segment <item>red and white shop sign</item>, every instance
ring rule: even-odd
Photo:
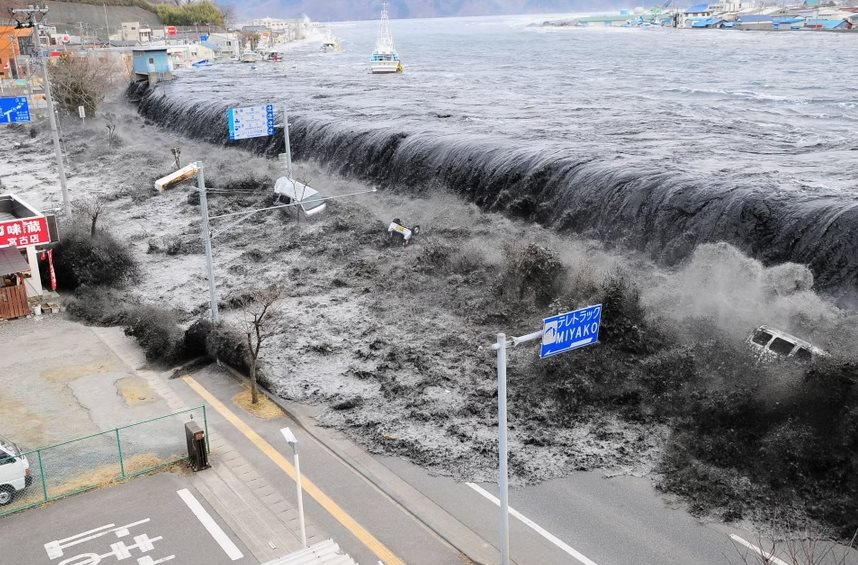
[[[0,247],[11,245],[19,248],[48,243],[50,242],[50,237],[46,217],[39,216],[0,222]]]

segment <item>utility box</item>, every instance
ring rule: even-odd
[[[196,421],[191,420],[185,423],[185,429],[189,462],[193,471],[198,471],[209,468],[207,447],[205,433]]]

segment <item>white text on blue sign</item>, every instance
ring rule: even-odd
[[[602,308],[602,304],[598,304],[544,319],[543,333],[540,357],[544,358],[596,343],[598,339]]]

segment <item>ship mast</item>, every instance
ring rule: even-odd
[[[383,2],[378,31],[376,49],[379,51],[390,52],[394,51],[394,44],[390,26],[388,11],[388,6],[387,2]]]

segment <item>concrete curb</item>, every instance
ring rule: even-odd
[[[492,545],[433,501],[350,441],[340,440],[321,432],[299,404],[285,401],[260,385],[259,389],[265,396],[279,407],[307,433],[328,451],[403,510],[475,565],[493,565],[499,563],[499,551]],[[248,377],[218,359],[216,363],[235,379],[245,383],[249,381]]]

